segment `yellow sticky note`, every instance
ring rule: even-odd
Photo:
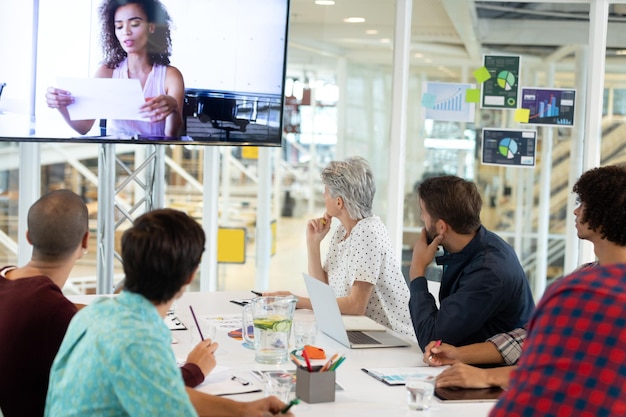
[[[465,95],[465,102],[470,103],[478,103],[480,100],[480,89],[467,89]]]
[[[517,108],[515,112],[514,119],[516,122],[523,123],[528,123],[529,119],[530,111],[530,109],[522,108]]]
[[[246,146],[242,147],[242,158],[249,159],[258,159],[259,149],[258,147],[252,146]]]
[[[491,75],[486,67],[482,67],[474,71],[473,74],[478,83],[483,83],[492,77],[491,76]]]

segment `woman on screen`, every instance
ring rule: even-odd
[[[99,14],[102,27],[101,40],[105,58],[95,74],[96,78],[124,78],[139,79],[146,101],[139,111],[151,120],[147,122],[130,120],[107,120],[107,135],[134,136],[138,134],[149,136],[179,136],[183,121],[182,114],[184,94],[184,81],[181,72],[170,64],[169,57],[171,53],[170,17],[164,5],[158,0],[104,0],[99,9]],[[46,94],[46,100],[49,108],[57,108],[69,125],[80,134],[86,134],[92,127],[95,120],[70,120],[67,107],[75,101],[70,91],[49,87]]]

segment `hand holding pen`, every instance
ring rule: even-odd
[[[438,339],[430,349],[428,349],[428,346],[430,346],[430,343],[427,347],[427,351],[431,352],[428,358],[428,362],[431,362],[433,358],[433,354],[435,354],[438,352],[433,352],[433,349],[438,348],[441,344],[442,342],[441,338],[439,341]]]
[[[451,345],[445,343],[441,343],[441,341],[433,341],[426,346],[424,357],[424,362],[431,366],[436,366],[449,365],[459,361],[460,359],[460,354],[459,349]]]
[[[287,413],[293,405],[295,405],[299,404],[300,400],[299,398],[295,398],[289,402],[280,412],[283,414]]]

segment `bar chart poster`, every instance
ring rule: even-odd
[[[488,71],[491,77],[483,82],[481,92],[481,108],[514,109],[518,107],[520,60],[520,56],[506,56],[484,55],[484,66]]]
[[[554,125],[564,127],[571,127],[574,125],[575,103],[575,90],[569,89],[552,89],[532,88],[522,87],[522,100],[521,107],[529,110],[529,117],[528,124]]]
[[[424,99],[425,108],[425,118],[427,119],[443,121],[474,122],[475,104],[466,102],[466,90],[475,88],[473,84],[434,82],[425,82],[423,88],[424,96],[429,98],[428,104]]]
[[[531,168],[535,166],[536,156],[536,144],[537,132],[533,130],[490,129],[484,128],[482,132],[482,164],[487,165],[510,166],[524,167]]]

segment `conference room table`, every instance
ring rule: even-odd
[[[334,402],[308,404],[303,401],[291,409],[297,417],[322,416],[326,417],[358,415],[362,417],[378,416],[393,417],[397,416],[408,417],[480,417],[487,416],[495,402],[452,403],[440,401],[434,397],[430,409],[422,411],[408,409],[405,386],[389,386],[363,372],[361,368],[397,368],[427,366],[422,359],[422,351],[416,343],[411,343],[410,347],[350,349],[318,331],[315,345],[322,348],[329,356],[335,353],[345,354],[346,359],[336,371],[336,383],[340,388],[336,390]],[[201,328],[223,321],[235,326],[243,307],[229,301],[256,297],[251,292],[239,291],[217,291],[213,292],[186,292],[176,301],[174,314],[188,330],[172,330],[173,340],[172,347],[178,361],[184,361],[192,346],[193,341],[191,332],[196,330],[189,306],[192,306]],[[216,352],[218,379],[220,373],[235,376],[262,390],[263,385],[255,376],[256,371],[282,370],[293,371],[297,368],[292,362],[271,365],[255,362],[255,351],[246,346],[244,341],[229,336],[227,327],[216,326],[215,339],[220,345]],[[249,393],[228,395],[228,398],[244,401],[251,401],[264,397],[263,391]],[[74,302],[88,304],[98,295],[68,297]],[[311,319],[313,311],[297,309],[294,319]],[[210,393],[212,384],[204,384],[196,389]]]

